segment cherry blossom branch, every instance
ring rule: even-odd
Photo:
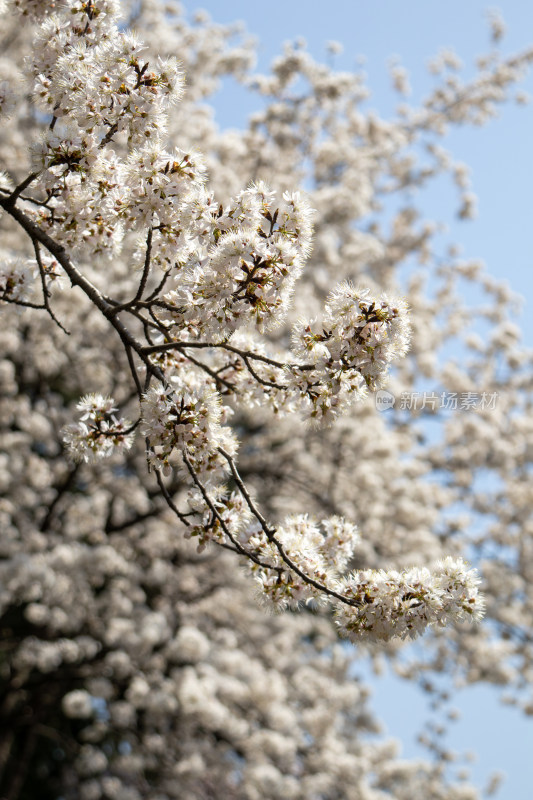
[[[274,359],[252,351],[245,351],[234,346],[226,342],[219,342],[177,341],[170,342],[151,346],[143,348],[143,352],[149,354],[159,352],[163,352],[174,349],[189,348],[214,348],[223,349],[238,355],[244,360],[247,358],[259,361],[278,368],[284,369],[287,365]]]
[[[78,286],[109,321],[119,335],[122,341],[138,354],[150,372],[161,381],[165,383],[165,377],[159,368],[153,364],[142,347],[126,327],[114,314],[114,307],[106,301],[94,285],[80,273],[70,260],[64,247],[58,243],[42,230],[23,212],[14,204],[16,199],[11,196],[6,199],[0,198],[0,206],[21,225],[32,241],[39,242],[55,257],[68,276],[73,286]]]
[[[340,602],[350,606],[356,606],[361,604],[356,601],[346,598],[332,589],[317,581],[303,571],[287,554],[282,545],[276,537],[276,529],[269,526],[265,518],[259,510],[252,499],[237,469],[233,458],[221,448],[217,449],[228,463],[231,471],[232,476],[248,507],[259,523],[267,539],[274,544],[285,564],[307,584],[311,586],[322,594],[331,597]],[[270,565],[268,568],[273,569]]]
[[[218,522],[221,528],[239,554],[244,556],[252,561],[259,566],[279,572],[281,571],[281,567],[272,566],[263,562],[253,553],[247,550],[236,540],[212,501],[205,487],[199,479],[195,470],[184,449],[182,453],[183,460],[191,477],[194,484],[196,485],[213,516]]]

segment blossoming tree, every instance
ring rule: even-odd
[[[464,562],[468,525],[440,512],[457,501],[484,514],[482,499],[465,467],[464,436],[480,469],[497,457],[492,410],[450,424],[445,450],[412,448],[417,434],[399,417],[388,426],[365,399],[385,385],[394,362],[393,388],[410,385],[424,373],[467,392],[482,374],[486,388],[498,389],[500,356],[515,375],[510,424],[528,441],[526,382],[502,295],[472,264],[454,263],[440,270],[441,285],[433,305],[417,272],[404,292],[389,291],[396,265],[413,253],[430,263],[432,230],[408,206],[398,211],[390,234],[358,221],[378,213],[382,199],[452,168],[467,216],[471,201],[464,173],[431,139],[452,122],[484,121],[533,57],[531,53],[505,60],[493,53],[471,85],[447,79],[423,105],[390,124],[357,110],[365,91],[357,75],[336,74],[291,48],[254,87],[273,100],[242,135],[217,133],[200,103],[224,71],[239,77],[250,67],[250,48],[231,49],[229,29],[186,26],[177,9],[150,2],[120,6],[113,1],[14,2],[4,8],[7,75],[0,94],[4,126],[0,138],[3,257],[0,265],[5,441],[1,602],[5,733],[0,744],[3,794],[8,798],[36,797],[35,781],[43,780],[42,798],[379,797],[381,790],[400,798],[421,790],[436,797],[467,797],[470,790],[443,782],[441,765],[399,763],[390,744],[371,745],[360,735],[374,727],[362,686],[347,678],[348,656],[336,633],[359,643],[378,641],[392,659],[403,641],[433,627],[431,669],[444,670],[455,647],[478,677],[522,685],[526,673],[510,669],[530,641],[491,599],[502,572],[496,557],[485,568],[489,610],[498,633],[460,624],[483,616],[478,577]],[[461,276],[483,281],[496,300],[488,313],[500,326],[465,373],[433,360],[443,319],[452,335],[469,313],[455,303],[454,284]],[[507,454],[513,478],[501,498],[503,525],[511,500],[517,527],[523,519],[526,478],[516,451]],[[505,591],[526,605],[524,575],[515,570]],[[268,617],[252,595],[254,585],[269,606],[303,611]],[[309,200],[297,191],[310,157],[314,171]],[[446,466],[454,480],[431,487],[425,476]],[[431,164],[418,165],[413,148],[426,143]],[[308,86],[302,99],[290,91],[301,78]],[[508,547],[504,532],[494,531],[493,541]],[[520,527],[520,551],[529,546]],[[443,639],[438,628],[454,625]]]

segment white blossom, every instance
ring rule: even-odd
[[[62,709],[66,716],[75,719],[84,719],[93,716],[93,709],[91,697],[85,690],[74,690],[64,696],[62,702]]]

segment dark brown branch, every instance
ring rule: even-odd
[[[186,347],[203,348],[221,348],[237,354],[244,360],[245,357],[263,362],[277,368],[284,369],[287,365],[266,356],[250,351],[244,351],[236,347],[225,342],[216,343],[210,342],[187,342],[175,341],[143,348],[143,351],[147,354]],[[302,368],[299,364],[295,366]]]
[[[127,345],[125,348],[129,366],[137,391],[139,398],[142,396],[143,390],[137,374],[137,370],[135,364],[131,347]]]
[[[137,292],[133,301],[135,302],[141,299],[145,289],[150,269],[151,259],[152,238],[153,234],[152,227],[150,227],[148,231],[146,243],[146,251],[143,271]]]

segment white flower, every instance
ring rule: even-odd
[[[74,690],[65,695],[62,700],[62,710],[67,717],[74,719],[86,719],[93,716],[93,708],[91,695],[86,690]]]
[[[10,258],[0,263],[0,299],[16,301],[22,301],[26,298],[26,294],[29,287],[33,282],[27,263],[20,259],[12,259]]]

